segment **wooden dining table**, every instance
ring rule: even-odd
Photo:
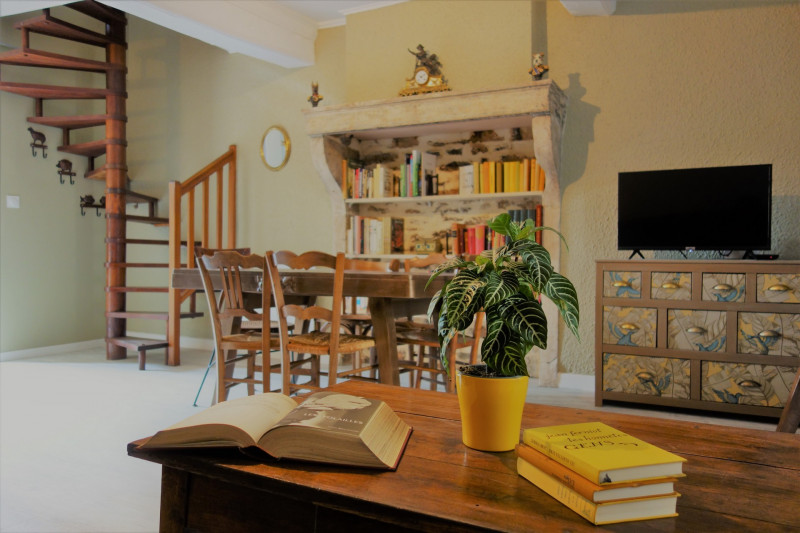
[[[392,272],[346,271],[343,292],[344,296],[367,297],[372,323],[372,334],[375,338],[380,382],[387,384],[399,385],[399,370],[397,352],[395,318],[426,313],[431,298],[449,276],[444,274],[437,278],[427,286],[430,274],[422,272]],[[287,270],[282,272],[282,285],[285,296],[332,296],[333,284],[333,273],[324,271],[303,271]],[[174,289],[204,290],[199,270],[195,268],[174,268],[171,282]],[[242,290],[249,293],[259,293],[261,284],[268,282],[261,274],[254,271],[242,271]],[[215,288],[219,279],[218,272],[212,271],[211,278]]]

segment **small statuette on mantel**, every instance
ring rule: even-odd
[[[549,70],[549,66],[544,64],[544,53],[535,53],[532,57],[532,67],[529,71],[529,73],[532,77],[533,80],[541,80],[544,74]]]
[[[312,82],[311,85],[312,90],[312,94],[308,97],[307,101],[311,103],[312,107],[317,107],[319,102],[323,100],[323,96],[319,94],[319,84],[316,82]]]

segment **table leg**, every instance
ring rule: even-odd
[[[391,299],[375,297],[370,297],[368,303],[373,325],[373,333],[376,343],[380,383],[399,385],[399,372],[396,339],[395,316]]]

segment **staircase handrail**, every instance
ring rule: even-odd
[[[199,245],[205,248],[236,248],[236,145],[230,145],[228,151],[183,182],[169,181],[169,317],[168,321],[169,365],[180,365],[180,350],[179,346],[181,305],[184,300],[196,291],[179,291],[173,289],[171,282],[174,269],[185,266],[190,268],[194,266],[195,246]],[[186,264],[181,264],[182,225],[183,215],[182,207],[184,195],[187,199],[186,206]],[[213,214],[210,199],[210,182],[216,176],[216,200]],[[201,187],[202,205],[199,215],[195,213],[195,189]],[[212,216],[215,221],[216,236],[215,243],[211,242],[209,229]],[[201,239],[197,241],[195,235],[197,217],[201,230]],[[223,222],[226,229],[226,239],[223,241]]]

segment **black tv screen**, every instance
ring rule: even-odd
[[[710,250],[721,251],[744,250],[767,250],[771,248],[771,164],[685,169],[620,172],[618,184],[618,250]]]

